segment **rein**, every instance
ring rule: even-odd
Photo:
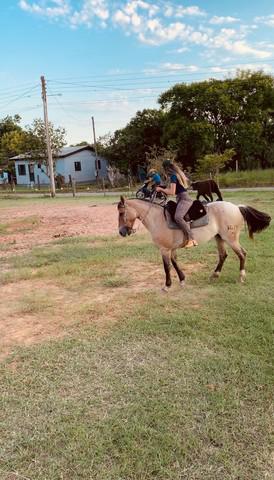
[[[156,205],[152,202],[154,201],[150,201],[150,206],[145,214],[143,218],[142,218],[139,216],[135,217],[140,220],[140,221],[144,226],[144,222],[148,215],[153,205]],[[126,204],[124,207],[124,220],[126,224]],[[140,223],[136,229],[132,229],[132,233],[136,233],[139,229],[140,227]]]

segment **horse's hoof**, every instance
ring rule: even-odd
[[[185,282],[183,279],[181,282],[180,280],[180,285],[182,288],[185,287]]]
[[[165,293],[168,293],[170,288],[170,287],[165,286],[163,287],[162,287],[161,291]]]
[[[246,275],[245,270],[241,270],[240,273],[240,277],[239,279],[240,283],[245,283]]]
[[[215,271],[211,274],[210,279],[213,280],[218,279],[220,275],[220,272],[217,271],[216,273]]]

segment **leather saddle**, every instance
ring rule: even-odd
[[[190,208],[186,214],[184,218],[185,221],[190,223],[190,228],[196,228],[204,226],[208,224],[209,220],[208,216],[207,209],[203,204],[203,203],[198,200],[194,200]],[[177,206],[176,202],[172,201],[168,201],[164,208],[164,212],[167,223],[169,228],[174,229],[180,229],[179,225],[175,222],[175,214]]]

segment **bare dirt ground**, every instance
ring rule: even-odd
[[[162,265],[156,266],[141,262],[131,262],[125,261],[117,275],[134,279],[133,284],[112,288],[107,288],[93,282],[92,287],[78,293],[51,280],[35,278],[0,285],[0,361],[15,350],[16,346],[26,346],[62,336],[66,333],[79,317],[79,306],[85,307],[85,311],[80,314],[81,324],[92,322],[104,328],[119,320],[121,316],[121,308],[130,308],[135,296],[149,290],[159,292],[164,279]],[[118,218],[116,205],[97,205],[91,204],[43,205],[34,204],[0,209],[0,260],[15,255],[23,255],[36,246],[48,245],[61,238],[69,237],[118,235],[117,222]],[[202,268],[201,263],[183,265],[187,275]],[[173,296],[181,296],[182,292],[174,272]],[[138,233],[145,233],[143,225],[138,223]],[[121,298],[125,299],[121,307]]]
[[[18,209],[12,208],[3,208],[0,212],[0,224],[5,225],[5,235],[0,235],[0,257],[23,252],[35,246],[42,245],[63,237],[85,236],[118,235],[117,222],[118,217],[116,205],[105,205],[95,206],[91,201],[90,205],[56,205],[50,206],[32,204],[31,211],[29,206],[22,206]],[[1,252],[1,244],[6,246]],[[141,225],[140,230],[144,227]]]
[[[118,235],[118,218],[116,205],[94,205],[91,200],[90,204],[64,205],[39,205],[35,204],[4,208],[0,209],[0,259],[16,255],[23,255],[36,246],[48,245],[60,238],[71,237]],[[0,287],[0,360],[13,351],[13,348],[19,345],[27,345],[63,335],[66,329],[73,321],[73,316],[69,318],[65,313],[71,311],[71,306],[79,301],[72,293],[58,287],[50,282],[40,281],[34,279],[9,283]],[[100,288],[94,287],[89,303],[98,305],[106,300],[106,293]],[[114,296],[109,289],[107,293],[109,300]],[[36,302],[34,312],[32,304],[33,297]],[[139,224],[139,230],[144,231],[143,225]],[[49,305],[45,305],[45,299],[49,300]],[[32,299],[29,306],[26,299]],[[88,300],[81,297],[81,302]],[[148,288],[141,284],[140,288]],[[91,316],[90,321],[96,321]],[[42,298],[38,296],[43,292]],[[4,264],[1,268],[5,268]]]

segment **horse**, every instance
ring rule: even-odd
[[[216,267],[210,278],[219,278],[222,268],[227,256],[226,245],[227,243],[239,258],[240,266],[240,282],[243,283],[246,277],[245,266],[246,252],[239,242],[240,234],[242,228],[245,222],[248,228],[249,236],[252,239],[254,233],[259,232],[265,229],[269,226],[271,218],[268,214],[261,212],[250,206],[236,205],[230,202],[222,201],[224,202],[214,202],[207,205],[208,219],[208,225],[192,229],[194,239],[200,244],[207,242],[214,238],[216,240],[219,258]],[[163,206],[145,200],[137,199],[125,199],[122,195],[118,207],[118,229],[121,236],[125,237],[135,232],[133,226],[138,218],[150,233],[154,244],[158,247],[161,253],[165,272],[165,285],[162,289],[167,292],[172,285],[170,273],[171,263],[175,269],[182,287],[185,283],[185,274],[178,265],[176,255],[176,249],[184,247],[187,241],[183,233],[180,229],[172,229],[168,226]]]
[[[194,191],[197,191],[197,194],[196,199],[198,200],[201,195],[204,197],[207,202],[211,201],[212,203],[213,199],[212,193],[216,193],[216,194],[218,198],[217,199],[221,201],[223,200],[221,193],[217,184],[214,180],[210,179],[202,181],[197,181],[192,183],[191,186]]]

